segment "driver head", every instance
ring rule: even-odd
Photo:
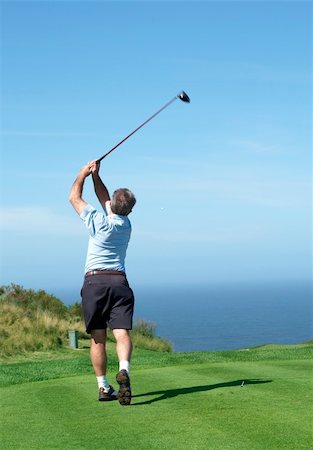
[[[177,97],[183,101],[183,102],[187,102],[190,103],[190,99],[187,94],[183,91],[181,91],[178,95]]]

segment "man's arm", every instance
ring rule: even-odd
[[[84,181],[91,173],[91,164],[89,163],[81,169],[71,189],[69,199],[70,202],[78,214],[80,215],[83,211],[87,205],[87,202],[84,201],[82,197]]]
[[[100,163],[95,161],[94,163],[93,161],[92,172],[92,177],[94,185],[95,192],[100,203],[103,209],[106,209],[106,205],[105,205],[107,201],[110,201],[110,196],[108,191],[106,187],[102,181],[99,174],[100,164]]]

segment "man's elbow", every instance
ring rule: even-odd
[[[84,210],[87,205],[87,204],[82,198],[75,196],[70,195],[69,197],[69,201],[76,212],[80,215]]]
[[[74,208],[75,206],[79,200],[79,199],[75,194],[71,193],[70,193],[69,197],[69,201]]]

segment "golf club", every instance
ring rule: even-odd
[[[190,102],[190,99],[187,94],[183,91],[182,91],[167,103],[159,110],[150,117],[133,131],[122,140],[106,153],[96,161],[100,162],[130,137],[141,128],[150,121],[161,112],[177,99],[179,98],[182,101],[188,103]]]

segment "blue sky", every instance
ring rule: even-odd
[[[67,290],[80,291],[88,237],[83,225],[68,203],[68,193],[79,169],[88,161],[99,157],[183,89],[191,96],[190,106],[177,101],[104,160],[101,173],[110,191],[118,187],[129,187],[137,195],[137,205],[131,216],[133,233],[127,256],[127,273],[133,286],[161,284],[227,283],[239,281],[303,280],[311,277],[311,259],[312,49],[312,6],[310,2],[74,2],[2,2],[1,201],[1,284],[17,283],[32,288],[42,288],[57,294]],[[84,198],[97,206],[91,187],[91,180],[87,180]]]

